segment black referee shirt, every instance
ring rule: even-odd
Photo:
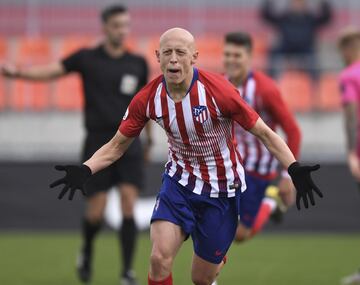
[[[69,56],[62,61],[64,67],[67,73],[72,72],[79,72],[81,76],[85,98],[85,126],[88,132],[115,132],[133,96],[147,83],[148,71],[147,63],[144,58],[127,52],[125,52],[122,56],[115,58],[107,54],[102,45],[92,49],[82,49]]]

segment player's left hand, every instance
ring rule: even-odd
[[[70,190],[69,200],[72,200],[74,196],[76,190],[79,189],[82,193],[82,194],[86,196],[86,193],[84,187],[85,183],[91,175],[91,169],[87,165],[83,164],[81,166],[73,165],[58,165],[54,168],[59,171],[65,171],[66,173],[64,177],[55,181],[51,185],[50,183],[50,188],[53,188],[59,185],[64,184],[64,186],[62,190],[58,196],[58,199],[62,199],[65,194]]]
[[[320,167],[320,165],[308,166],[304,166],[300,165],[300,163],[296,161],[289,166],[288,171],[291,177],[295,187],[297,191],[296,196],[296,204],[299,211],[300,209],[300,201],[302,200],[306,209],[309,205],[308,200],[309,199],[311,204],[315,206],[315,201],[313,191],[322,199],[323,195],[320,190],[313,181],[311,176],[311,172],[318,170]]]

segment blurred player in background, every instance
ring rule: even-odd
[[[62,60],[45,66],[38,66],[26,68],[19,68],[9,65],[2,67],[2,74],[6,77],[30,80],[48,80],[58,78],[72,72],[78,72],[82,78],[85,100],[84,118],[87,134],[83,151],[82,161],[87,160],[93,153],[113,136],[126,109],[134,95],[147,83],[148,69],[146,61],[141,57],[128,52],[124,46],[124,42],[129,33],[130,23],[130,16],[125,6],[115,5],[105,9],[102,14],[103,32],[105,36],[104,41],[94,48],[88,49],[81,49]],[[86,190],[88,194],[85,216],[83,222],[83,242],[78,261],[78,276],[84,283],[91,280],[91,267],[93,242],[102,224],[106,202],[106,191],[113,186],[118,186],[121,198],[121,206],[123,218],[122,225],[118,235],[122,249],[123,268],[121,277],[123,285],[138,284],[131,269],[136,244],[137,230],[134,218],[134,207],[143,179],[143,153],[140,140],[136,139],[122,160],[91,178],[86,185]],[[147,134],[146,149],[151,143],[150,132],[147,128]]]
[[[281,171],[278,194],[275,187],[268,188],[269,196],[265,198],[265,191],[270,184],[278,175],[278,161],[255,136],[245,130],[235,122],[234,127],[234,135],[238,144],[238,149],[242,157],[246,175],[247,191],[241,194],[240,221],[235,237],[235,241],[243,241],[255,235],[264,225],[268,220],[271,214],[278,210],[278,215],[293,203],[295,195],[293,184],[286,170]],[[241,97],[257,112],[267,125],[275,131],[279,125],[286,135],[288,146],[296,158],[299,154],[301,135],[299,127],[295,119],[284,102],[274,81],[263,73],[252,69],[251,64],[253,43],[250,35],[243,32],[236,32],[225,35],[224,58],[225,75],[228,79],[239,91]],[[273,199],[279,197],[280,194],[281,199]]]
[[[340,88],[345,120],[345,129],[347,144],[347,158],[349,169],[357,184],[360,191],[360,134],[359,130],[360,124],[360,45],[360,30],[356,28],[351,27],[344,30],[340,36],[338,42],[340,52],[346,67],[340,74]],[[360,284],[360,271],[343,279],[343,284]]]
[[[193,36],[186,29],[174,28],[165,32],[160,39],[160,47],[156,54],[163,74],[159,76],[144,87],[132,100],[116,135],[106,144],[96,151],[92,157],[81,165],[56,166],[56,169],[66,171],[65,176],[51,184],[51,188],[64,184],[61,195],[68,193],[72,197],[77,189],[83,190],[83,186],[91,175],[109,166],[123,156],[128,148],[150,119],[156,121],[167,133],[169,148],[169,158],[162,181],[162,186],[155,205],[151,222],[151,235],[152,247],[148,280],[148,285],[172,285],[172,268],[175,257],[187,237],[191,235],[193,242],[194,254],[192,264],[192,282],[198,285],[208,285],[213,282],[224,262],[225,256],[234,238],[238,222],[239,200],[240,192],[245,190],[244,170],[240,162],[241,158],[232,139],[232,123],[235,121],[260,139],[290,173],[296,187],[298,202],[302,200],[306,208],[309,200],[314,205],[313,191],[322,196],[309,174],[320,166],[301,166],[296,160],[284,141],[268,127],[253,109],[245,103],[237,91],[223,76],[204,71],[193,67],[198,57]]]

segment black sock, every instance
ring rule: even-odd
[[[92,249],[92,247],[93,241],[96,235],[99,231],[101,227],[102,223],[101,222],[97,223],[92,223],[86,219],[84,219],[83,222],[82,232],[83,238],[83,250],[88,253],[90,253]]]
[[[122,249],[123,269],[123,275],[125,275],[131,270],[132,266],[133,257],[135,252],[135,248],[137,236],[137,229],[134,218],[124,218],[123,221],[119,234],[120,244]]]

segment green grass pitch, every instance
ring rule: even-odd
[[[278,234],[264,234],[243,245],[233,245],[228,255],[230,260],[220,275],[219,280],[219,285],[333,285],[338,284],[341,277],[350,273],[360,267],[360,235]],[[80,244],[78,233],[28,233],[0,233],[0,284],[7,285],[78,285],[74,268],[77,250]],[[115,235],[109,232],[100,235],[95,247],[96,253],[94,264],[94,274],[92,284],[105,285],[119,284],[119,246]],[[185,285],[190,284],[190,269],[192,250],[192,242],[187,240],[176,260],[173,272],[175,285]],[[150,245],[148,234],[142,234],[138,247],[135,268],[142,285],[148,284],[146,282]]]

